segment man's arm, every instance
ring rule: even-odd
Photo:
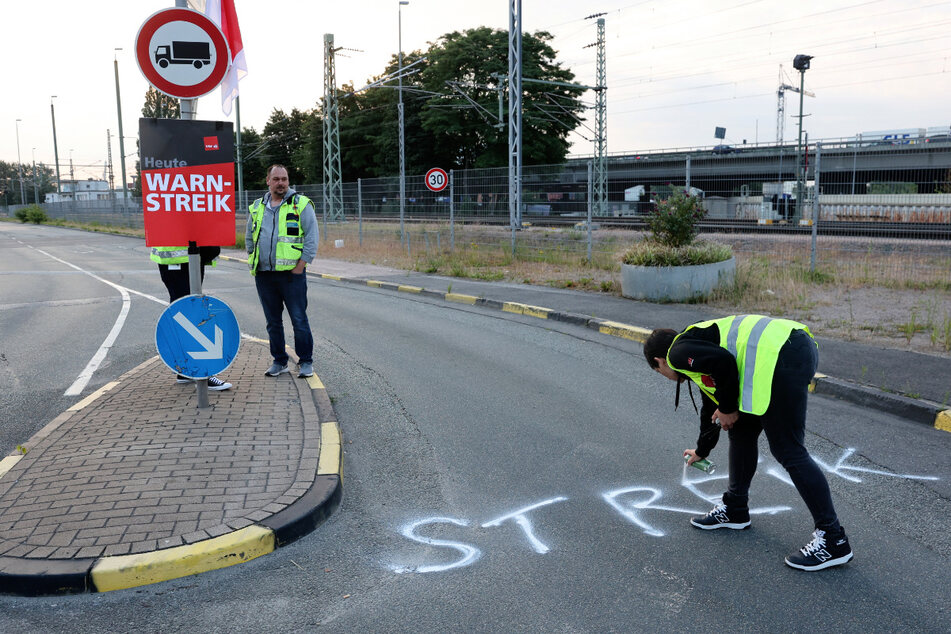
[[[309,204],[301,211],[300,218],[301,228],[303,232],[303,246],[301,258],[304,262],[309,263],[315,259],[318,249],[319,229],[313,204]]]
[[[246,226],[246,234],[245,238],[247,254],[250,255],[252,254],[254,249],[253,240],[253,227],[254,229],[253,215],[249,213]]]
[[[696,338],[681,337],[670,349],[669,357],[674,367],[700,373],[711,377],[714,383],[713,388],[719,411],[726,414],[738,411],[739,381],[737,364],[734,356],[716,343]]]
[[[318,247],[319,229],[314,208],[312,204],[307,204],[300,214],[300,223],[303,234],[303,241],[301,257],[293,269],[293,273],[298,274],[303,273],[307,264],[311,262],[315,259]]]

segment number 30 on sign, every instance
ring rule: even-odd
[[[445,189],[448,184],[448,177],[446,171],[440,168],[432,168],[426,173],[425,178],[426,185],[428,189],[434,192],[439,192]]]

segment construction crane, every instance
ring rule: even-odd
[[[800,92],[800,88],[788,83],[782,65],[780,65],[779,74],[779,87],[777,93],[778,97],[777,110],[776,133],[776,141],[777,145],[781,145],[784,140],[785,104],[785,91],[789,90],[798,93]],[[811,97],[815,97],[814,92],[807,90],[803,90],[802,94]]]

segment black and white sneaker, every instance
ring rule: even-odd
[[[722,528],[726,528],[738,530],[748,528],[751,524],[750,518],[748,510],[743,510],[729,509],[726,505],[721,503],[714,507],[710,512],[703,516],[691,518],[690,522],[694,527],[705,530],[710,530]]]
[[[194,383],[195,380],[181,375],[177,375],[176,383],[181,384],[185,384]]]
[[[225,382],[214,376],[207,378],[208,390],[213,391],[221,391],[226,390],[232,387],[232,384],[229,382]]]
[[[811,571],[819,570],[843,564],[853,559],[853,553],[847,537],[843,530],[838,537],[830,539],[825,531],[817,528],[813,534],[813,540],[795,553],[785,558],[785,563],[791,567],[802,570]]]

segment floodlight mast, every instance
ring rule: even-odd
[[[802,154],[802,133],[804,86],[804,79],[805,71],[810,68],[810,60],[814,57],[809,55],[800,54],[795,56],[793,63],[794,68],[800,72],[800,101],[798,123],[797,162],[797,193],[795,219],[797,221],[801,220],[803,191],[805,175],[804,164]]]

